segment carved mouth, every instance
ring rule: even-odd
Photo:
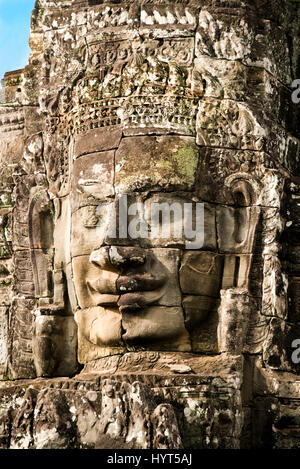
[[[102,294],[98,296],[97,301],[97,306],[106,307],[117,307],[121,313],[133,311],[142,309],[148,306],[157,302],[161,297],[163,293],[160,289],[152,292],[144,292],[124,293],[120,295],[116,295]]]
[[[117,294],[113,294],[111,291],[107,292],[104,286],[101,287],[101,281],[97,281],[94,286],[87,282],[88,288],[93,297],[97,306],[105,307],[109,306],[118,308],[120,313],[128,312],[142,309],[157,302],[163,295],[163,289],[166,279],[165,277],[155,278],[150,275],[144,275],[120,276],[116,282],[116,288]]]
[[[102,307],[109,306],[118,306],[118,303],[119,295],[105,294],[105,293],[103,294],[98,294],[97,299],[97,306],[104,306]]]
[[[127,294],[124,294],[119,297],[118,306],[120,313],[122,313],[139,310],[143,308],[148,304],[149,304],[146,300],[143,293],[131,293]]]
[[[117,289],[120,293],[120,297],[118,303],[119,311],[122,313],[133,312],[144,308],[157,302],[163,296],[163,287],[166,281],[165,277],[155,278],[150,275],[144,275],[122,276],[117,279]]]
[[[162,287],[166,280],[165,275],[159,278],[155,278],[150,275],[144,275],[120,276],[116,281],[117,290],[120,294],[124,294],[134,292],[147,292],[154,291]]]

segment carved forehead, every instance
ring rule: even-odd
[[[191,137],[169,136],[146,136],[124,137],[114,144],[119,146],[114,150],[105,151],[106,143],[102,137],[103,133],[99,134],[96,129],[87,135],[77,137],[75,149],[75,154],[83,153],[73,159],[73,176],[78,180],[81,174],[87,174],[91,171],[95,173],[95,178],[105,176],[109,172],[115,172],[114,180],[117,192],[121,192],[126,188],[138,189],[140,180],[147,181],[148,185],[161,187],[165,185],[178,186],[187,189],[191,189],[195,181],[195,173],[198,163],[199,150],[196,145],[195,139]],[[114,146],[112,133],[111,146]]]

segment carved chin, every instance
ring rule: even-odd
[[[189,337],[184,325],[182,309],[177,307],[154,306],[130,313],[121,314],[117,309],[104,308],[98,306],[76,311],[75,318],[80,332],[91,345],[109,348],[132,346],[137,345],[153,350],[186,351],[190,351],[191,349]]]
[[[86,339],[91,343],[98,346],[114,347],[122,345],[122,319],[118,310],[100,307],[95,307],[76,311],[75,319],[81,332]]]
[[[151,306],[142,311],[136,311],[135,314],[127,313],[122,314],[122,327],[123,333],[122,338],[124,343],[128,345],[142,345],[149,350],[190,351],[191,349],[189,336],[185,328],[182,308],[178,307],[155,306]]]
[[[98,317],[92,322],[89,337],[90,342],[95,345],[116,346],[121,344],[122,327],[121,318],[120,314],[110,310],[105,310],[100,312]]]

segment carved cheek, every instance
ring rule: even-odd
[[[114,236],[113,230],[115,223],[115,215],[114,202],[90,206],[83,207],[76,211],[72,214],[71,237],[71,253],[72,257],[84,255],[90,255],[92,251],[98,249],[111,239],[109,238]]]
[[[88,261],[90,257],[85,255],[83,256],[75,257],[72,261],[75,289],[78,297],[79,307],[84,308],[95,306],[100,302],[104,295],[113,297],[116,296],[115,301],[119,297],[116,288],[116,282],[118,275],[117,271],[102,269]]]
[[[191,295],[205,295],[211,297],[218,298],[221,285],[223,263],[223,256],[207,251],[196,251],[194,252],[185,252],[180,270],[180,285],[184,294]]]

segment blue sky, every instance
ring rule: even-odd
[[[29,48],[28,44],[30,28],[30,22],[31,12],[34,6],[35,0],[0,0],[0,79],[3,78],[4,73],[8,71],[23,68],[27,63],[29,52]]]

